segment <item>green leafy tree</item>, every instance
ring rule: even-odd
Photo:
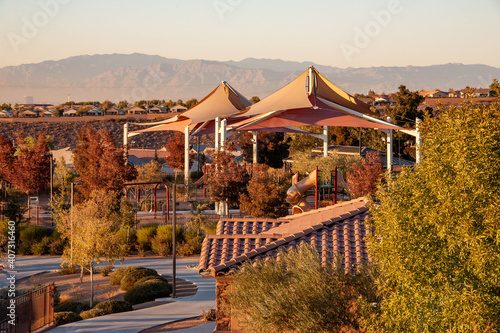
[[[127,100],[121,100],[123,101],[119,101],[119,103],[117,105],[118,108],[123,109],[127,108],[128,104]]]
[[[121,241],[116,232],[120,225],[120,217],[115,207],[116,201],[113,195],[102,190],[92,192],[87,201],[76,205],[64,216],[61,222],[57,226],[57,230],[61,233],[62,237],[70,242],[70,246],[65,248],[62,258],[63,263],[71,265],[77,265],[88,270],[91,274],[91,281],[93,278],[93,267],[95,263],[105,262],[111,264],[117,259],[122,259],[126,251],[126,246]],[[91,297],[90,306],[92,306],[93,298],[93,290],[91,290]]]
[[[490,91],[490,95],[493,97],[499,97],[500,95],[500,84],[496,78],[495,77],[489,87]]]
[[[291,155],[292,154],[299,152],[309,151],[314,148],[318,146],[323,142],[319,139],[310,135],[306,134],[293,133],[288,135],[292,139],[289,151]],[[322,127],[318,126],[300,126],[299,128],[310,132],[319,134],[322,133]]]
[[[228,305],[224,311],[231,311],[233,317],[238,317],[238,321],[251,332],[355,332],[358,326],[354,302],[358,296],[366,296],[372,292],[362,292],[361,286],[370,286],[369,278],[356,279],[336,267],[340,267],[339,263],[330,262],[327,267],[323,267],[315,249],[309,245],[302,245],[295,249],[291,249],[286,252],[281,250],[279,262],[273,258],[268,260],[245,264],[234,277],[231,287],[228,292]]]
[[[54,210],[56,222],[59,222],[65,212],[69,209],[70,205],[70,196],[71,184],[77,176],[76,172],[73,168],[66,166],[66,163],[64,157],[61,157],[57,162],[54,171],[54,184],[57,189],[56,193],[53,197],[51,204],[52,209]]]
[[[262,132],[257,135],[257,162],[261,164],[265,164],[273,168],[281,168],[283,165],[283,160],[289,156],[290,138],[286,137],[284,133]],[[243,132],[241,138],[237,141],[238,146],[242,149],[243,157],[246,162],[253,162],[253,151],[252,134],[248,132]]]
[[[257,96],[252,96],[250,100],[250,102],[252,102],[254,104],[260,101],[260,98]]]
[[[247,188],[248,194],[242,193],[240,197],[241,206],[240,208],[242,211],[250,213],[253,217],[263,217],[276,218],[288,215],[288,206],[285,202],[286,194],[287,189],[292,185],[287,179],[285,173],[270,169],[265,165],[259,164],[253,166],[252,176]]]
[[[185,105],[188,109],[194,107],[198,102],[199,101],[195,98],[194,98],[192,99],[191,99],[185,102]]]
[[[419,95],[418,91],[413,92],[407,89],[405,85],[401,85],[398,91],[394,97],[395,103],[396,101],[396,106],[392,108],[390,107],[386,107],[385,114],[392,117],[394,123],[400,125],[409,125],[414,123],[417,117],[423,117],[424,113],[418,110],[419,105],[422,103],[425,98]]]
[[[378,265],[381,275],[376,281],[383,299],[377,307],[378,311],[367,321],[368,331],[375,332],[495,332],[500,328],[500,248],[499,244],[500,226],[498,207],[500,200],[500,176],[498,169],[500,162],[500,106],[498,102],[488,106],[471,103],[449,108],[440,107],[438,119],[427,117],[422,124],[423,140],[423,161],[413,171],[406,168],[398,178],[389,179],[376,196],[381,203],[371,206],[372,218],[370,223],[374,228],[374,234],[369,239],[371,256]]]

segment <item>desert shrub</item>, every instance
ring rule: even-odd
[[[74,302],[70,301],[59,305],[54,308],[54,312],[73,312],[77,314],[79,314],[83,311],[91,310],[89,306],[83,303],[79,302]]]
[[[185,256],[190,256],[195,254],[199,254],[201,251],[202,246],[204,237],[200,235],[189,239],[178,247],[177,253],[180,255]]]
[[[113,265],[109,264],[105,265],[101,270],[101,274],[104,278],[105,277],[109,275],[109,273],[111,273],[113,269]]]
[[[32,245],[41,242],[44,237],[48,236],[49,232],[48,229],[40,226],[32,225],[22,228],[20,231],[19,242],[20,240],[19,253],[22,254],[32,254]]]
[[[42,255],[47,254],[49,253],[50,245],[53,241],[52,237],[48,237],[46,236],[39,242],[31,245],[31,252],[35,255]]]
[[[172,225],[162,225],[158,227],[156,235],[159,236],[164,236],[168,237],[172,240]],[[182,226],[178,225],[176,227],[176,243],[179,243],[184,240],[184,230]]]
[[[83,320],[88,319],[105,315],[110,314],[110,312],[108,312],[105,310],[101,308],[94,308],[89,310],[81,312],[80,315]]]
[[[117,231],[117,234],[119,238],[123,243],[132,244],[136,242],[137,240],[137,233],[135,229],[129,228],[122,228]],[[127,232],[128,234],[128,243],[127,240]]]
[[[123,301],[109,300],[107,300],[96,305],[94,308],[102,309],[109,313],[117,313],[121,312],[132,311],[133,309],[131,304],[127,302]]]
[[[122,278],[127,274],[133,271],[140,269],[142,269],[142,267],[136,266],[129,266],[127,267],[123,267],[116,270],[111,274],[110,279],[110,284],[113,285],[120,285],[121,283]]]
[[[49,248],[49,254],[54,255],[62,255],[63,253],[66,242],[64,239],[60,238],[56,238],[50,243]]]
[[[150,225],[146,225],[142,227],[137,230],[137,241],[139,245],[139,248],[145,251],[150,250],[151,248],[151,241],[156,234],[157,228],[158,227],[155,223]]]
[[[121,289],[126,291],[132,288],[138,280],[146,276],[158,276],[158,273],[154,270],[153,269],[141,268],[142,269],[135,270],[124,275],[121,281]]]
[[[155,300],[156,298],[167,297],[170,295],[172,289],[169,283],[165,281],[160,281],[156,279],[151,280],[143,282],[135,285],[129,290],[125,293],[124,300],[132,304],[132,305],[146,302]]]
[[[58,272],[61,275],[66,275],[75,274],[80,271],[80,267],[77,265],[71,265],[67,263],[64,263]]]
[[[54,325],[59,326],[78,321],[82,320],[82,318],[80,315],[73,312],[67,311],[69,312],[58,312],[54,313]]]
[[[170,237],[166,235],[157,235],[152,239],[151,243],[152,249],[154,253],[162,256],[166,256],[170,254],[172,249],[172,239],[171,235]]]
[[[169,282],[164,277],[160,276],[146,276],[137,281],[136,284],[137,285],[147,281],[156,280],[160,281],[160,282],[164,281],[165,282]]]

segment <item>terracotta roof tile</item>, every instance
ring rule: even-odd
[[[365,222],[369,217],[365,199],[361,199],[324,208],[320,210],[299,215],[291,216],[281,219],[281,225],[266,229],[269,225],[261,221],[253,220],[237,221],[221,220],[219,228],[224,233],[210,236],[205,239],[201,253],[199,267],[200,274],[208,274],[212,276],[228,274],[243,263],[249,260],[254,263],[274,257],[279,259],[279,249],[287,250],[303,243],[308,243],[315,247],[319,254],[323,265],[331,262],[333,254],[343,256],[342,266],[348,272],[354,272],[357,266],[370,259],[367,254],[364,238],[367,232]],[[236,232],[242,232],[242,234],[226,234],[235,229],[233,223],[245,225],[243,229],[236,228]],[[259,227],[263,231],[259,234],[253,234]],[[249,224],[253,228],[248,228]]]

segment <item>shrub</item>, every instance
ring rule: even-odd
[[[141,269],[143,267],[135,266],[129,266],[127,267],[123,267],[116,270],[111,274],[110,279],[110,284],[113,285],[120,285],[123,277],[130,272],[134,271],[135,270]]]
[[[121,289],[126,291],[130,289],[134,286],[137,281],[146,276],[158,276],[158,273],[154,270],[153,269],[141,268],[128,273],[124,275],[121,281]]]
[[[66,242],[65,240],[61,238],[56,238],[58,239],[53,240],[51,244],[49,246],[49,254],[54,255],[62,255],[63,253]]]
[[[113,267],[113,265],[109,264],[105,265],[101,270],[101,275],[104,277],[108,276],[111,271],[112,273]]]
[[[109,313],[117,313],[121,312],[132,311],[133,309],[131,304],[127,302],[123,301],[109,300],[97,304],[94,308],[95,309],[101,309]]]
[[[153,225],[148,225],[144,226],[137,230],[137,241],[139,245],[140,249],[144,250],[144,251],[152,249],[151,248],[151,241],[156,234],[157,226],[156,224],[151,224]]]
[[[61,275],[65,275],[76,274],[78,271],[79,273],[79,266],[77,265],[72,265],[67,263],[63,263],[65,264],[61,265],[61,269],[57,272]]]
[[[166,256],[170,254],[172,249],[172,239],[171,235],[170,237],[166,235],[157,235],[152,239],[151,243],[152,249],[154,253],[162,256]]]
[[[195,237],[190,239],[186,242],[180,245],[177,251],[178,254],[184,256],[190,256],[196,254],[200,254],[203,242],[204,237],[202,236],[197,236]]]
[[[73,312],[77,314],[79,314],[83,311],[91,310],[89,306],[83,303],[79,302],[67,302],[57,306],[54,308],[54,312]]]
[[[168,282],[164,277],[160,276],[146,276],[137,281],[136,284],[137,285],[147,281],[156,280],[161,281]]]
[[[40,226],[32,225],[22,228],[20,231],[19,242],[20,240],[19,251],[20,254],[32,254],[32,245],[36,244],[42,241],[43,238],[47,236],[49,232],[48,229]]]
[[[35,244],[32,244],[31,248],[31,252],[35,255],[42,255],[47,254],[49,253],[50,245],[52,242],[52,238],[46,236],[39,242]]]
[[[125,301],[131,303],[132,305],[146,302],[155,300],[156,298],[167,297],[171,294],[171,286],[165,281],[159,281],[155,279],[154,280],[146,281],[142,283],[134,285],[131,289],[126,292],[124,298]]]
[[[117,234],[119,238],[123,243],[132,244],[136,242],[137,240],[137,233],[135,229],[129,228],[127,231],[127,228],[122,228],[117,231]],[[127,240],[127,232],[128,234],[128,243]]]
[[[110,314],[110,312],[108,312],[105,310],[101,308],[94,308],[89,310],[81,312],[81,314],[80,315],[83,320],[88,319],[105,315]]]
[[[162,225],[158,227],[156,235],[159,236],[164,236],[169,237],[171,240],[173,235],[172,232],[172,225]],[[184,240],[184,230],[182,226],[178,225],[176,227],[176,243],[179,243]]]
[[[78,321],[82,320],[81,316],[73,312],[56,312],[58,313],[54,313],[54,325],[59,326]]]

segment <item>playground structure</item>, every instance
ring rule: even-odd
[[[336,167],[330,176],[330,178],[326,178],[324,174],[321,180],[319,177],[321,174],[317,166],[316,169],[303,179],[299,181],[300,176],[298,172],[292,176],[292,186],[288,189],[286,201],[292,205],[292,214],[298,214],[311,210],[311,206],[308,201],[305,195],[307,191],[314,187],[314,209],[318,209],[318,204],[321,198],[324,200],[329,199],[330,193],[333,205],[337,203],[337,195],[340,188],[348,192],[349,191],[349,187],[344,178],[341,170]]]

